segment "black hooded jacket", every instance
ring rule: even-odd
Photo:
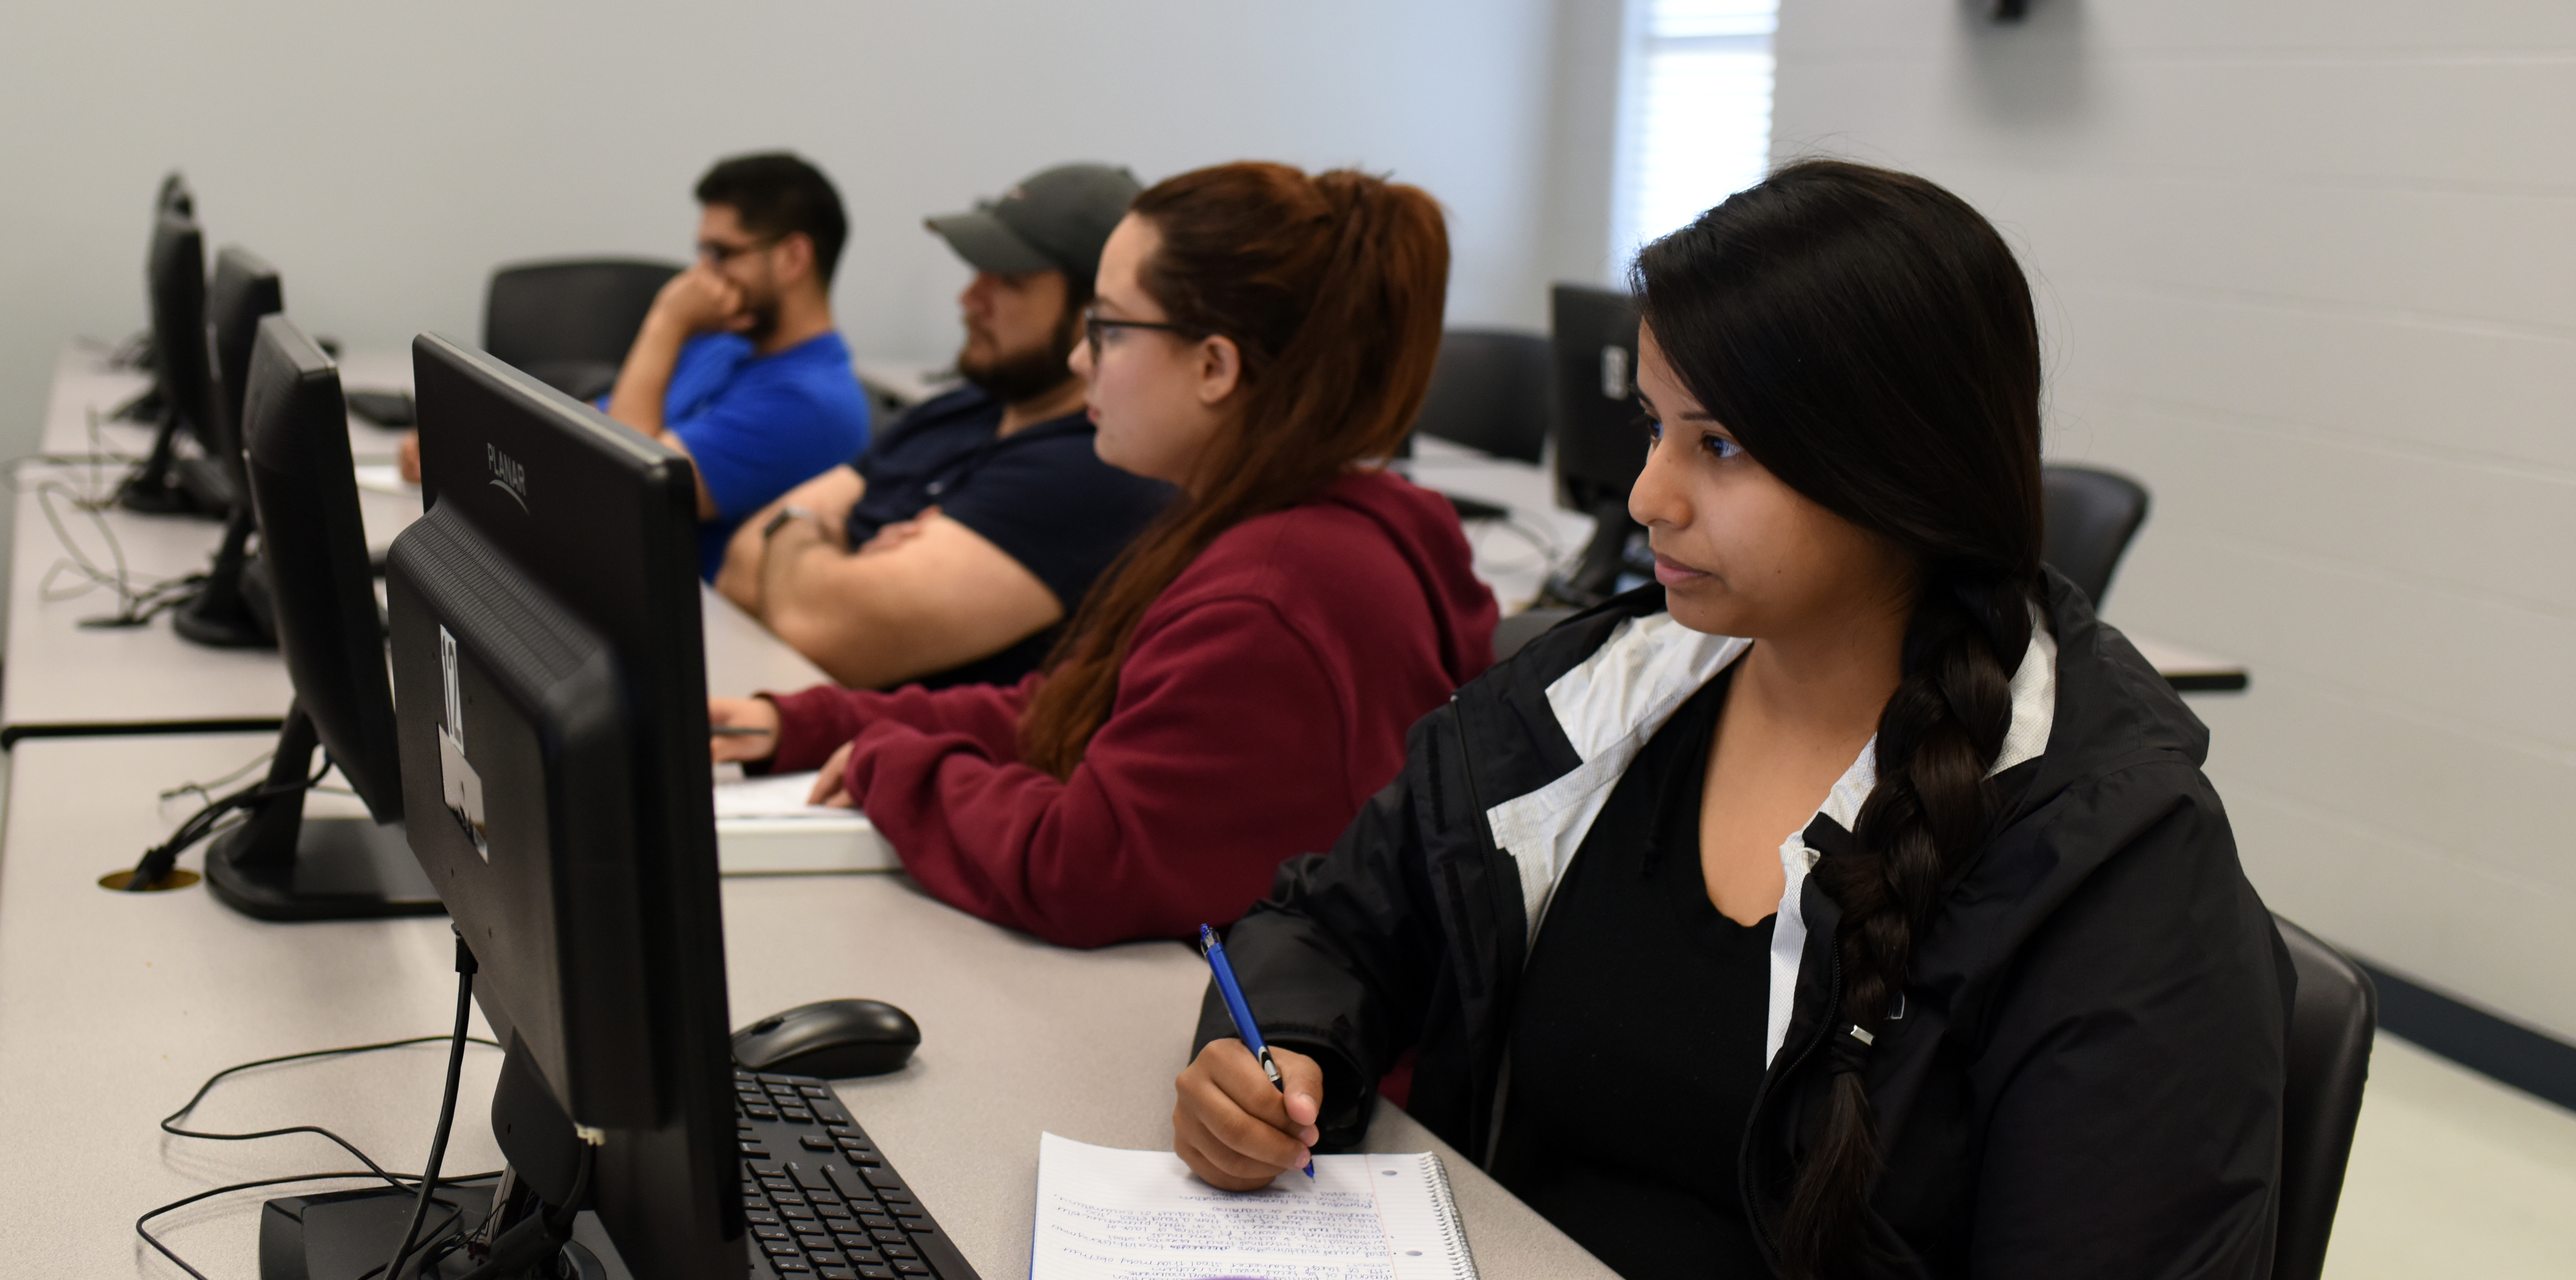
[[[2002,805],[1987,843],[1955,872],[1904,981],[1902,1014],[1884,1025],[1862,1068],[1887,1164],[1870,1203],[1883,1275],[2010,1277],[2264,1277],[2270,1272],[2292,968],[2268,913],[2242,874],[2223,807],[2201,771],[2208,732],[2121,634],[2096,620],[2084,595],[2051,573],[2042,617],[2056,644],[2052,691],[2044,669],[2016,672],[2015,731],[2034,718],[2041,731],[1994,779]],[[1515,988],[1551,891],[1635,750],[1734,652],[1673,623],[1655,586],[1573,617],[1467,687],[1412,728],[1405,771],[1361,812],[1330,854],[1286,862],[1268,898],[1234,927],[1226,947],[1267,1036],[1325,1064],[1324,1147],[1349,1146],[1366,1128],[1377,1079],[1414,1049],[1410,1112],[1469,1158],[1487,1164],[1500,1126]],[[1823,1108],[1827,1032],[1838,1029],[1837,907],[1813,879],[1793,880],[1781,927],[1802,913],[1805,933],[1794,980],[1778,978],[1771,999],[1789,1013],[1737,1155],[1754,1232],[1777,1268],[1774,1237],[1794,1170]],[[1809,862],[1843,851],[1859,796],[1838,794],[1803,834]],[[1211,992],[1195,1043],[1233,1034]]]

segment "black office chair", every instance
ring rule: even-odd
[[[1536,606],[1502,618],[1496,624],[1493,638],[1496,662],[1504,661],[1533,639],[1573,615],[1577,610],[1570,607]]]
[[[2051,465],[2043,468],[2045,526],[2043,559],[2083,590],[2098,610],[2120,558],[2146,516],[2149,503],[2147,491],[2134,480],[2114,472],[2077,466]]]
[[[1542,460],[1549,423],[1549,342],[1544,335],[1505,331],[1453,329],[1445,332],[1426,398],[1414,430],[1494,455],[1536,464]]]
[[[631,259],[585,259],[524,263],[496,269],[488,286],[482,345],[493,355],[576,398],[590,400],[607,393],[660,287],[682,269],[675,263]]]
[[[2290,1028],[2279,1214],[2272,1274],[2276,1280],[2316,1280],[2320,1277],[2362,1102],[2376,1022],[2376,993],[2368,977],[2357,965],[2299,927],[2275,915],[2274,920],[2292,958],[2299,983]]]

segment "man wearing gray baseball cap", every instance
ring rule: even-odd
[[[1091,294],[1101,249],[1142,185],[1123,167],[1072,163],[1040,171],[970,210],[925,220],[976,273],[959,297],[965,340],[956,361],[966,387],[924,402],[878,433],[860,457],[800,486],[743,525],[729,547],[716,587],[845,685],[1012,683],[1036,668],[1093,580],[1171,499],[1170,487],[1110,467],[1097,458],[1080,382],[1067,366]]]

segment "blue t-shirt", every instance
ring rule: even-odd
[[[684,443],[718,511],[700,526],[702,577],[711,581],[721,566],[728,540],[743,520],[800,483],[825,472],[866,447],[869,430],[868,401],[854,373],[850,352],[838,332],[827,332],[769,357],[758,356],[749,338],[733,333],[700,334],[683,345],[665,398],[665,426]]]

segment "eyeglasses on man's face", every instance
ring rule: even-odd
[[[1167,332],[1193,338],[1203,336],[1203,331],[1191,327],[1165,322],[1154,322],[1103,317],[1094,310],[1087,309],[1083,314],[1084,334],[1091,358],[1096,364],[1102,354],[1104,332],[1121,329],[1137,329]]]
[[[735,258],[764,251],[777,245],[784,237],[773,237],[768,239],[739,245],[729,245],[714,241],[701,241],[696,247],[698,257],[712,267],[721,269]]]

